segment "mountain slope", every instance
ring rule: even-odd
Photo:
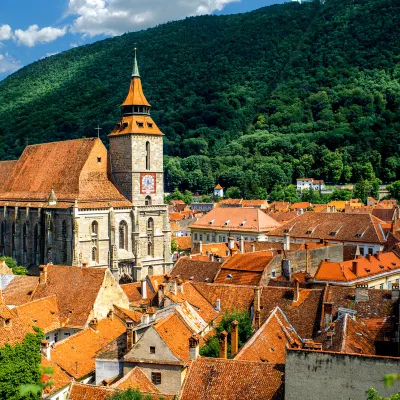
[[[98,42],[42,60],[22,69],[0,83],[0,159],[13,158],[21,153],[26,144],[96,135],[94,128],[100,122],[104,138],[118,118],[120,104],[128,88],[134,45],[138,43],[140,68],[146,95],[153,106],[153,117],[166,134],[166,162],[168,186],[207,191],[218,180],[224,186],[238,186],[246,197],[259,196],[277,184],[287,184],[300,175],[312,175],[332,181],[353,181],[378,177],[385,181],[400,177],[399,137],[400,125],[400,71],[399,67],[400,5],[390,0],[327,0],[323,7],[317,2],[276,5],[241,15],[196,17]]]

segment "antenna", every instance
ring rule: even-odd
[[[99,135],[100,137],[100,130],[102,130],[102,127],[101,129],[98,123],[98,127],[94,129],[97,130],[97,137],[100,138]]]

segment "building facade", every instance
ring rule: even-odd
[[[163,151],[163,135],[150,116],[150,105],[144,96],[135,54],[135,62],[128,94],[121,106],[122,116],[109,136],[110,146],[109,154],[100,139],[92,138],[42,144],[26,147],[19,160],[0,162],[0,253],[15,258],[18,263],[28,268],[47,263],[70,265],[87,265],[97,267],[109,267],[115,276],[129,280],[139,280],[148,275],[167,273],[172,265],[170,249],[171,236],[167,207],[164,202]]]

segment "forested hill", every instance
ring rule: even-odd
[[[133,49],[136,42],[144,90],[153,107],[152,116],[166,134],[165,148],[168,189],[175,187],[206,192],[218,181],[225,187],[238,186],[245,197],[258,197],[277,184],[290,184],[296,177],[311,176],[333,182],[373,181],[377,178],[387,182],[400,177],[400,3],[392,0],[326,0],[325,4],[291,2],[237,15],[195,17],[79,47],[27,66],[0,83],[0,160],[18,157],[26,144],[95,136],[95,127],[100,123],[104,140],[119,116],[119,106],[127,92],[132,66]]]

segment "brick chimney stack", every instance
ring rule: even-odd
[[[240,238],[240,253],[243,254],[245,253],[245,245],[244,238],[242,235]]]
[[[290,235],[286,233],[285,235],[284,233],[283,244],[283,250],[285,251],[289,251],[290,249]]]
[[[134,344],[133,324],[133,320],[129,319],[126,319],[126,326],[127,344],[127,349],[125,350],[129,351],[131,350]]]
[[[221,332],[219,341],[220,347],[220,358],[228,359],[227,358],[227,353],[228,347],[227,338],[228,334],[225,330]]]
[[[40,285],[45,285],[47,281],[47,265],[41,265],[39,268],[40,271],[39,282]]]
[[[147,299],[147,288],[146,279],[142,279],[144,280],[141,280],[141,296],[143,299]]]
[[[297,302],[299,299],[300,291],[299,282],[296,278],[294,281],[294,288],[293,301]]]
[[[199,338],[197,334],[193,334],[189,339],[189,352],[190,360],[196,360],[199,356]]]
[[[89,328],[94,329],[92,330],[97,331],[98,322],[97,318],[92,319],[89,323]]]
[[[238,343],[239,338],[238,337],[238,322],[239,321],[235,320],[232,322],[231,339],[231,354],[232,356],[236,354],[238,351],[239,344]]]
[[[50,342],[46,340],[42,340],[41,343],[41,352],[44,357],[48,360],[51,360],[50,343]]]

